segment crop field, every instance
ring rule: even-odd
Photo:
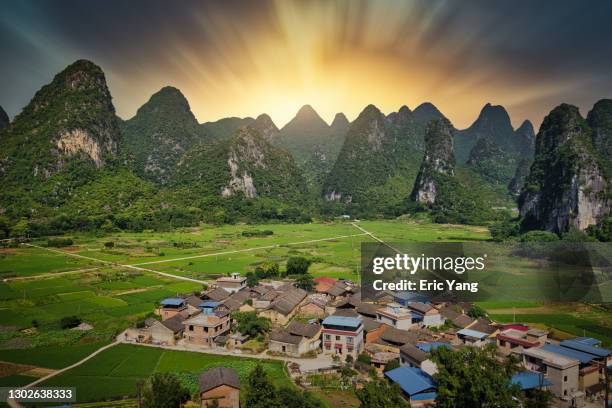
[[[0,362],[52,369],[59,369],[74,363],[112,340],[117,333],[153,312],[155,304],[162,298],[201,289],[202,283],[177,279],[171,275],[207,281],[232,272],[246,273],[264,262],[277,261],[282,272],[290,256],[304,256],[314,261],[309,271],[314,276],[326,276],[359,280],[361,242],[440,242],[467,241],[475,244],[489,239],[488,231],[481,227],[446,225],[396,220],[333,223],[205,226],[170,232],[117,233],[104,236],[80,233],[68,236],[74,242],[70,247],[48,248],[46,240],[34,240],[31,245],[0,249]],[[156,371],[180,372],[182,380],[193,385],[196,374],[208,367],[222,364],[235,367],[243,378],[256,362],[252,360],[130,346],[116,346],[84,364],[49,381],[49,385],[76,385],[79,389],[79,402],[134,396],[136,382]],[[593,335],[610,345],[610,311],[590,308],[583,310],[544,310],[541,304],[529,299],[530,293],[518,293],[506,299],[492,298],[480,305],[501,321],[512,321],[514,308],[521,308],[520,320],[555,329],[560,337],[572,335]],[[487,279],[488,287],[514,291],[512,281],[533,266],[519,260],[516,268],[504,269]],[[75,314],[92,327],[87,330],[62,330],[59,320]],[[25,385],[35,378],[21,373],[0,376],[0,385]],[[266,367],[279,382],[288,381],[279,362],[266,362]],[[155,272],[171,274],[163,277]]]
[[[265,360],[258,360],[229,356],[220,356],[202,353],[165,350],[151,347],[124,345],[119,345],[105,351],[82,365],[68,372],[51,379],[43,384],[49,386],[72,386],[77,388],[77,398],[79,402],[97,401],[135,395],[137,382],[156,372],[172,372],[177,373],[186,386],[195,391],[194,387],[197,382],[197,375],[210,368],[221,366],[229,367],[235,369],[240,377],[241,383],[245,383],[247,375],[259,361],[277,385],[291,385],[290,381],[284,370],[283,361]]]

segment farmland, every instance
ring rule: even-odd
[[[53,378],[44,384],[50,386],[72,386],[77,388],[77,397],[79,402],[95,401],[120,398],[124,396],[131,396],[135,394],[137,382],[156,372],[171,372],[178,373],[180,378],[193,392],[197,392],[197,375],[203,371],[221,365],[235,369],[243,383],[249,373],[259,361],[277,385],[290,385],[290,381],[285,373],[282,361],[258,360],[227,356],[219,356],[208,354],[165,350],[156,348],[125,345],[119,345],[105,351],[82,365],[66,373]]]
[[[47,240],[35,240],[29,245],[0,249],[0,351],[0,360],[10,364],[55,369],[70,365],[111,341],[116,334],[153,312],[156,302],[165,297],[201,290],[203,282],[233,272],[247,273],[264,262],[277,262],[282,272],[290,256],[305,256],[313,261],[309,271],[313,275],[359,280],[361,242],[413,242],[486,241],[489,237],[487,230],[481,227],[442,225],[402,220],[390,221],[364,221],[357,223],[362,229],[348,222],[331,223],[204,226],[169,232],[116,233],[104,235],[78,233],[66,237],[73,241],[69,247],[47,248]],[[137,381],[157,371],[176,371],[186,383],[193,383],[196,374],[206,368],[222,364],[236,368],[242,377],[254,365],[254,360],[122,345],[113,347],[80,366],[50,380],[47,385],[77,385],[79,402],[101,400],[133,395]],[[542,310],[543,304],[529,299],[530,293],[517,293],[504,300],[491,299],[480,305],[501,321],[513,321],[513,307],[524,311],[517,320],[532,322],[558,330],[559,337],[586,333],[610,343],[609,311],[595,308],[577,309],[573,307]],[[500,270],[498,275],[488,279],[489,287],[515,290],[510,284],[519,272],[512,270]],[[36,378],[15,370],[0,378],[2,385],[24,385]],[[60,327],[60,319],[74,314],[91,327],[85,330],[65,330]],[[266,362],[266,367],[279,382],[288,381],[279,362]],[[173,276],[198,280],[190,281],[177,279]]]

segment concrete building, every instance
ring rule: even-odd
[[[515,329],[508,329],[503,331],[496,336],[496,343],[498,348],[503,354],[508,355],[513,353],[517,354],[521,354],[524,349],[528,349],[534,347],[538,347],[544,344],[545,341],[539,342],[538,337],[526,335],[530,331],[526,331]]]
[[[220,408],[240,408],[240,384],[238,375],[235,370],[224,367],[217,367],[204,372],[200,375],[199,380],[200,408],[205,408],[211,406],[216,402]]]
[[[482,347],[489,343],[488,338],[489,334],[466,328],[467,329],[462,329],[457,332],[457,337],[461,342],[462,344],[471,346]]]
[[[355,359],[360,354],[364,347],[362,317],[329,316],[324,319],[322,324],[323,346],[323,353],[328,354],[336,354],[340,356],[350,355]]]
[[[407,306],[412,313],[413,317],[413,322],[419,323],[423,326],[428,327],[438,327],[444,324],[444,320],[440,312],[429,304],[424,303],[420,302],[409,302]]]
[[[207,347],[215,347],[214,339],[218,336],[229,334],[230,326],[229,314],[219,311],[209,314],[201,313],[183,321],[184,330],[183,331],[185,340],[190,343],[197,344]]]
[[[413,320],[413,312],[399,304],[395,303],[391,303],[383,308],[376,310],[376,317],[377,321],[401,330],[407,330],[411,328],[414,323]]]
[[[232,273],[230,277],[222,277],[217,279],[216,283],[218,287],[222,288],[228,292],[233,293],[240,291],[246,287],[246,282],[247,278],[242,276],[238,273]]]
[[[316,352],[320,349],[321,341],[320,342],[322,326],[316,324],[306,324],[294,321],[285,328],[279,329],[271,333],[269,341],[269,350],[272,352],[281,353],[295,357],[299,357],[311,352]]]
[[[570,397],[575,393],[579,391],[579,361],[541,348],[530,348],[523,350],[523,365],[529,370],[544,374],[546,378],[551,381],[550,391],[558,397]]]

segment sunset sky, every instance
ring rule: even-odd
[[[487,102],[506,106],[516,127],[527,117],[538,127],[543,116],[562,101],[579,105],[584,116],[596,100],[612,96],[612,2],[608,1],[406,1],[207,1],[93,1],[89,0],[2,1],[0,21],[0,103],[11,117],[20,111],[39,88],[75,59],[89,58],[104,69],[118,114],[126,120],[155,92],[165,85],[174,85],[184,93],[200,123],[229,116],[254,116],[266,111],[280,127],[286,123],[303,104],[310,104],[329,122],[338,111],[353,119],[370,102],[388,114],[405,104],[412,109],[426,100],[435,104],[460,129],[468,126]]]

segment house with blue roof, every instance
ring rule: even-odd
[[[580,390],[585,392],[588,395],[592,395],[600,392],[605,381],[604,376],[603,368],[601,364],[594,355],[559,345],[553,344],[546,344],[540,349],[550,352],[572,359],[579,361],[579,368],[578,385]]]
[[[188,317],[187,305],[184,299],[177,297],[167,298],[160,301],[160,306],[158,309],[158,313],[161,317],[162,321],[169,319],[179,314],[184,317]]]
[[[410,302],[419,302],[427,304],[431,302],[426,295],[416,292],[404,291],[399,292],[394,292],[393,297],[395,302],[407,307]]]
[[[198,306],[198,308],[205,314],[212,314],[221,303],[217,301],[206,300],[208,301],[206,301],[201,302]]]
[[[531,371],[523,371],[513,375],[511,379],[511,383],[519,385],[522,391],[526,391],[536,389],[544,390],[548,390],[548,387],[552,386],[552,382],[548,379],[547,379],[543,373]]]
[[[403,366],[396,369],[390,370],[384,375],[394,383],[398,384],[403,394],[404,398],[411,402],[416,402],[423,404],[433,403],[437,397],[436,386],[434,378],[419,368],[407,366]]]
[[[355,360],[364,348],[364,331],[363,320],[361,316],[343,316],[334,315],[326,317],[323,321],[321,333],[323,340],[323,353],[337,355],[344,359],[350,354]]]

